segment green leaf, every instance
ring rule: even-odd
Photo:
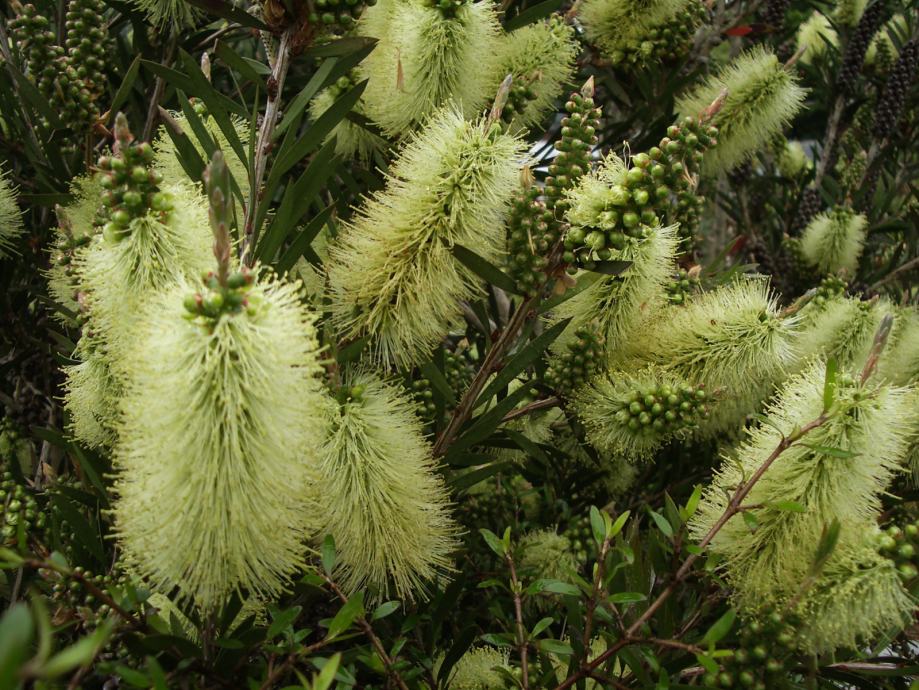
[[[126,72],[118,89],[109,107],[109,110],[113,118],[117,114],[118,110],[127,99],[138,75],[141,62],[141,56],[137,55],[134,59]]]
[[[18,568],[24,563],[24,559],[15,551],[5,547],[0,547],[0,569],[5,569]]]
[[[528,343],[525,347],[521,348],[486,388],[482,392],[476,402],[474,409],[476,409],[490,400],[499,391],[505,387],[524,370],[539,358],[542,354],[561,334],[570,322],[570,318],[558,322]]]
[[[367,37],[349,36],[312,47],[305,53],[313,57],[330,57],[347,55],[361,50],[369,45],[371,47],[376,45],[377,39]]]
[[[556,580],[548,579],[542,579],[537,581],[538,585],[535,590],[537,592],[546,592],[570,596],[580,596],[581,592],[579,588],[572,584]]]
[[[719,672],[720,668],[717,662],[706,654],[696,653],[696,658],[700,665],[707,671],[714,674]]]
[[[238,73],[244,78],[260,85],[261,89],[265,91],[265,85],[263,76],[270,73],[270,69],[261,63],[247,60],[237,54],[228,44],[223,41],[218,41],[216,45],[216,55],[220,59],[230,68]]]
[[[619,592],[610,595],[608,598],[608,602],[615,604],[629,604],[643,601],[647,598],[645,594],[638,592]]]
[[[336,357],[336,361],[340,364],[342,364],[356,360],[371,339],[369,335],[361,338],[348,344],[344,347],[338,350]]]
[[[857,457],[857,454],[851,451],[815,444],[800,442],[797,444],[806,447],[818,453],[832,457],[843,459],[849,459]]]
[[[759,526],[759,522],[754,512],[750,510],[746,510],[741,513],[744,522],[751,532],[753,532],[757,530]]]
[[[510,32],[535,22],[538,20],[548,16],[562,7],[562,0],[546,0],[526,9],[505,23],[505,27],[506,31]]]
[[[321,548],[321,559],[323,568],[327,574],[331,575],[336,562],[336,552],[335,543],[333,535],[329,534],[324,538]]]
[[[563,293],[555,295],[541,303],[537,309],[537,313],[542,314],[546,313],[584,291],[601,280],[602,275],[594,273],[587,273],[578,276],[576,285]]]
[[[590,523],[594,539],[598,545],[602,545],[606,537],[606,522],[597,507],[591,504],[589,515]]]
[[[397,610],[401,605],[399,601],[388,601],[379,605],[374,611],[371,617],[373,621],[382,619],[388,616]]]
[[[673,529],[669,522],[660,514],[649,508],[648,512],[660,531],[663,533],[669,538],[673,538]]]
[[[591,272],[598,273],[610,276],[617,276],[621,274],[631,266],[633,262],[627,261],[607,260],[609,261],[597,261],[593,267],[594,268],[589,269]]]
[[[837,359],[831,358],[826,361],[826,370],[824,382],[823,401],[824,411],[828,411],[833,405],[835,394],[837,374]]]
[[[703,638],[703,643],[714,645],[726,636],[730,631],[736,618],[736,613],[733,609],[729,609],[707,630]]]
[[[452,252],[457,260],[486,282],[513,294],[523,294],[517,287],[516,281],[492,264],[468,248],[455,244],[452,248]]]
[[[468,626],[456,637],[451,647],[444,657],[437,674],[438,687],[443,687],[457,661],[461,658],[472,645],[477,636],[479,630],[474,626]]]
[[[71,646],[66,648],[54,656],[39,669],[38,674],[44,678],[56,678],[72,671],[79,667],[85,666],[92,662],[96,655],[101,649],[114,629],[115,623],[113,619],[107,619],[90,635],[81,639]]]
[[[21,602],[12,605],[0,619],[0,688],[13,688],[20,687],[17,678],[19,667],[28,658],[33,632],[33,621],[28,607]]]
[[[231,3],[224,0],[185,0],[190,4],[204,11],[209,14],[217,16],[235,23],[268,32],[272,30],[255,16],[236,7]]]
[[[364,612],[363,595],[363,591],[358,591],[348,599],[347,603],[340,609],[331,622],[325,639],[331,639],[336,637],[348,629],[356,619],[362,616]]]
[[[506,556],[506,549],[502,540],[498,538],[496,534],[489,530],[482,527],[479,531],[486,543],[492,551],[502,559]]]
[[[505,415],[517,406],[518,402],[528,395],[532,385],[530,382],[526,382],[496,405],[492,409],[476,418],[472,425],[453,444],[447,454],[451,455],[465,450],[489,437],[502,422]]]
[[[61,494],[51,493],[51,500],[73,531],[75,539],[83,548],[95,558],[100,566],[104,566],[106,562],[104,548],[98,530],[91,525],[76,506],[67,498]]]
[[[821,536],[816,549],[813,562],[810,571],[812,575],[818,574],[829,559],[839,540],[841,525],[838,519],[834,518],[831,523],[824,525]]]
[[[291,270],[300,258],[308,253],[312,253],[310,248],[311,244],[331,216],[334,211],[335,205],[331,203],[311,219],[290,243],[274,266],[279,273],[285,273]]]
[[[328,690],[332,685],[341,662],[342,654],[338,652],[325,662],[320,672],[313,681],[311,690]]]
[[[546,629],[554,622],[554,618],[550,617],[546,617],[538,621],[530,633],[530,637],[535,638],[542,632]]]
[[[610,539],[618,535],[624,526],[630,515],[630,511],[626,510],[618,516],[614,523],[609,531],[609,535]]]
[[[273,620],[266,633],[266,639],[271,640],[289,627],[297,618],[300,614],[302,610],[302,606],[295,606],[291,608],[281,611],[276,614],[272,614]]]
[[[573,649],[571,645],[561,640],[551,639],[546,638],[537,641],[536,646],[541,650],[552,654],[564,656],[569,656],[573,654]]]

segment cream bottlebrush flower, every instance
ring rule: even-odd
[[[526,130],[540,123],[550,110],[572,75],[579,48],[574,31],[560,16],[554,15],[547,20],[523,27],[501,37],[498,62],[492,91],[497,92],[498,86],[509,73],[512,77],[512,93],[517,89],[521,89],[522,97],[515,105],[510,123],[512,128]]]
[[[570,549],[570,543],[566,537],[558,534],[551,529],[530,532],[523,536],[518,546],[519,556],[519,567],[521,571],[527,573],[534,579],[545,579],[566,580],[577,571],[577,564]]]
[[[577,15],[590,42],[599,46],[607,56],[620,52],[631,42],[640,42],[648,34],[648,30],[673,18],[690,3],[686,0],[585,0],[577,5]]]
[[[69,418],[68,429],[79,441],[91,448],[110,447],[115,443],[115,428],[118,415],[118,400],[121,394],[121,387],[111,370],[102,344],[93,336],[85,335],[81,338],[74,355],[80,362],[63,368],[66,378],[64,399]]]
[[[800,58],[802,63],[808,64],[825,55],[828,46],[838,46],[838,36],[827,17],[818,11],[814,11],[809,18],[798,27],[797,40],[798,49],[803,51]]]
[[[333,320],[345,338],[371,334],[370,355],[376,361],[406,367],[419,363],[449,330],[450,323],[460,315],[458,302],[477,293],[480,279],[454,259],[451,247],[458,243],[494,263],[499,263],[505,240],[503,221],[519,179],[518,170],[521,145],[518,139],[502,133],[484,120],[468,123],[456,110],[446,108],[409,140],[391,169],[385,190],[367,198],[330,252],[328,267]]]
[[[22,216],[16,201],[16,189],[12,185],[9,178],[9,173],[0,168],[0,259],[8,257],[15,253],[14,242],[23,232],[23,225]]]
[[[326,403],[315,375],[320,372],[313,317],[300,302],[300,286],[264,274],[248,289],[245,308],[211,317],[188,315],[189,285],[182,284],[153,300],[137,333],[135,351],[117,430],[115,530],[128,563],[158,592],[176,590],[203,611],[214,611],[236,590],[257,597],[274,597],[283,589],[288,577],[304,563],[305,541],[315,533],[316,449],[322,436],[320,408]]]
[[[78,312],[80,308],[75,296],[81,285],[80,268],[92,237],[99,231],[96,221],[100,220],[102,186],[97,175],[85,175],[76,178],[71,182],[70,193],[74,200],[69,206],[57,208],[58,224],[54,231],[50,267],[45,273],[50,294],[56,302],[72,312]],[[61,317],[59,313],[55,311],[55,317]]]
[[[658,448],[675,437],[685,436],[703,414],[708,397],[707,393],[672,371],[656,366],[652,366],[636,371],[612,370],[576,392],[573,398],[573,407],[586,430],[588,439],[597,450],[634,461],[647,458]]]
[[[499,669],[512,673],[507,651],[483,646],[470,649],[459,659],[451,670],[445,686],[449,690],[499,690],[507,686],[507,678]],[[438,671],[443,661],[441,658],[436,664]]]
[[[919,312],[913,307],[906,307],[896,311],[896,320],[889,342],[879,361],[878,374],[896,385],[904,385],[916,381],[919,376]]]
[[[879,532],[873,524],[867,524],[843,534],[817,581],[805,594],[797,609],[801,615],[803,625],[799,639],[807,652],[818,654],[827,653],[839,648],[853,649],[891,630],[904,628],[912,619],[916,602],[903,585],[894,562],[878,553],[875,541]]]
[[[844,273],[850,277],[855,273],[865,240],[868,221],[864,214],[858,214],[848,208],[837,207],[814,217],[802,233],[800,244],[801,253],[806,262],[825,273]]]
[[[738,280],[701,295],[684,305],[664,311],[635,345],[643,351],[641,358],[671,369],[695,384],[703,384],[707,392],[717,399],[709,418],[700,428],[700,433],[714,433],[738,424],[769,392],[773,384],[783,378],[786,370],[794,361],[793,337],[795,321],[780,314],[776,300],[766,280],[755,278]]]
[[[226,162],[233,179],[239,187],[243,198],[248,200],[250,188],[247,163],[239,158],[213,116],[203,112],[198,115],[217,148],[223,152]],[[163,125],[153,143],[155,153],[154,166],[162,175],[166,185],[189,182],[189,177],[181,164],[173,141],[165,129],[168,125]],[[199,139],[183,113],[172,113],[173,118],[178,126],[186,133],[197,152],[205,162],[209,159],[204,146]],[[250,133],[248,121],[235,115],[231,121],[244,150],[248,147]]]
[[[82,279],[82,287],[88,294],[92,326],[104,344],[113,369],[119,376],[134,366],[122,357],[136,341],[136,327],[144,318],[144,307],[154,293],[170,288],[182,279],[195,280],[213,266],[211,234],[208,223],[206,198],[188,184],[171,184],[161,188],[171,197],[172,209],[164,218],[156,210],[131,221],[126,234],[120,238],[96,237],[83,257],[79,268]]]
[[[838,0],[835,6],[833,16],[836,21],[844,26],[853,27],[857,25],[868,4],[868,0]]]
[[[327,439],[321,444],[319,470],[321,533],[334,536],[337,552],[337,575],[346,591],[353,592],[369,587],[381,595],[411,600],[417,594],[424,595],[425,584],[452,568],[451,555],[457,546],[457,528],[449,512],[449,496],[432,456],[413,402],[401,390],[368,374],[359,374],[350,383],[350,398],[330,411]]]
[[[697,116],[707,108],[727,89],[727,96],[721,108],[711,119],[711,124],[718,128],[718,143],[706,152],[702,167],[704,173],[711,175],[729,169],[742,162],[766,144],[789,123],[802,106],[805,94],[794,74],[784,67],[774,54],[760,46],[746,51],[689,94],[679,98],[675,107],[682,116]]]
[[[886,300],[877,302],[862,301],[851,297],[837,296],[828,300],[821,306],[809,304],[801,311],[801,326],[795,338],[796,364],[799,369],[815,357],[834,358],[842,367],[857,366],[870,349],[876,332],[884,316],[892,311],[892,306]]]
[[[805,151],[801,143],[797,141],[787,141],[785,146],[777,159],[777,165],[780,173],[785,177],[794,179],[802,174],[812,166],[812,162]]]
[[[450,17],[434,4],[429,6],[424,0],[389,0],[369,9],[359,25],[359,34],[379,39],[379,43],[359,68],[360,75],[369,80],[363,97],[368,115],[390,136],[400,137],[424,122],[427,117],[451,102],[468,118],[477,115],[491,96],[492,76],[499,51],[498,40],[500,29],[495,7],[490,0],[462,3]]]
[[[161,30],[177,33],[194,26],[195,22],[200,15],[187,0],[130,0],[131,4],[146,15],[149,21]]]
[[[837,518],[845,532],[858,533],[874,522],[883,492],[902,463],[919,418],[913,390],[875,383],[859,384],[850,375],[838,375],[835,408],[828,420],[779,456],[747,495],[745,504],[759,507],[752,510],[758,526],[753,532],[739,515],[732,518],[713,539],[710,549],[724,558],[726,570],[739,602],[750,609],[794,596],[813,562],[814,550],[826,524]],[[704,496],[690,529],[697,538],[705,534],[724,511],[732,491],[762,465],[785,435],[821,414],[824,402],[825,363],[819,360],[789,380],[767,411],[768,421],[752,430],[731,461],[727,458]],[[776,504],[791,501],[801,504],[803,512],[782,509]],[[846,455],[823,453],[824,448],[838,449]]]
[[[326,137],[326,141],[336,138],[335,151],[338,155],[347,158],[355,158],[364,163],[368,162],[376,151],[384,151],[388,145],[387,141],[359,124],[344,119],[331,130]],[[338,97],[352,86],[352,81],[344,76],[338,84],[323,90],[310,101],[309,109],[310,117],[314,122],[320,117],[334,104]],[[363,99],[357,103],[353,110],[357,114],[363,116],[367,114]]]

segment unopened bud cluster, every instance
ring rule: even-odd
[[[892,525],[886,528],[878,540],[878,550],[884,556],[893,560],[901,577],[905,580],[912,580],[919,576],[919,531],[919,520],[901,526]]]
[[[715,144],[716,128],[701,124],[697,118],[686,117],[681,124],[670,126],[660,145],[632,157],[632,164],[619,183],[612,186],[609,192],[611,208],[601,213],[595,229],[575,227],[566,234],[564,261],[590,267],[594,260],[610,260],[613,251],[624,249],[630,238],[641,238],[665,220],[672,220],[675,213],[685,214],[697,211],[702,199],[695,195],[695,175],[702,160],[704,150]]]
[[[616,50],[610,54],[610,60],[615,67],[625,66],[633,67],[663,62],[672,62],[686,54],[691,47],[693,37],[697,29],[707,19],[708,11],[700,0],[692,0],[685,7],[662,23],[652,26],[644,34],[631,37]]]
[[[112,155],[101,156],[98,162],[100,183],[103,187],[102,202],[108,213],[108,221],[103,228],[103,236],[107,241],[116,242],[128,235],[130,223],[137,218],[145,216],[151,209],[165,216],[172,210],[173,204],[169,195],[159,190],[159,185],[162,181],[162,175],[152,167],[154,152],[152,146],[145,142],[135,145],[131,143],[133,138],[123,120],[120,124],[116,123],[117,152]]]
[[[73,570],[75,577],[69,578],[58,573],[54,574],[56,581],[52,586],[52,597],[60,606],[75,612],[82,620],[85,629],[91,630],[97,627],[112,612],[110,605],[99,601],[86,585],[87,582],[92,584],[98,591],[107,592],[114,588],[123,588],[129,583],[126,575],[104,575],[96,574],[77,565]]]
[[[544,190],[547,208],[555,212],[557,218],[568,208],[568,202],[564,197],[565,191],[573,187],[579,178],[590,170],[591,152],[598,141],[597,132],[599,128],[600,109],[595,106],[593,97],[574,92],[564,106],[568,114],[561,120],[561,136],[555,147],[559,152],[548,168],[549,175],[546,179]]]
[[[364,11],[365,7],[374,5],[377,0],[313,0],[314,11],[310,13],[309,20],[311,24],[321,24],[329,28],[339,28],[343,30],[351,29]]]
[[[668,301],[672,304],[683,304],[693,293],[698,291],[700,283],[698,276],[694,273],[681,268],[677,272],[673,280],[665,286]]]
[[[769,690],[783,686],[783,677],[792,663],[791,657],[796,641],[795,627],[798,622],[794,616],[784,616],[776,610],[757,620],[752,620],[742,627],[739,634],[739,645],[732,656],[723,663],[719,672],[706,674],[703,680],[705,687],[724,688],[749,688],[753,690]]]
[[[37,501],[31,491],[16,482],[11,471],[5,471],[0,478],[0,544],[14,547],[19,543],[20,533],[26,541],[37,531],[43,531],[46,526],[46,514],[41,511]]]
[[[678,387],[663,385],[635,390],[627,397],[622,408],[615,413],[617,421],[627,427],[631,432],[652,435],[669,435],[677,431],[695,426],[700,419],[705,419],[709,416],[707,404],[709,396],[703,385],[693,386],[686,384]]]
[[[215,321],[224,315],[233,315],[254,308],[247,294],[254,281],[254,275],[245,267],[240,271],[229,274],[225,285],[221,285],[216,272],[209,272],[202,278],[206,289],[185,297],[184,306],[189,318],[202,317]]]
[[[575,337],[567,346],[566,350],[557,357],[546,372],[545,377],[546,383],[559,393],[565,394],[585,383],[599,371],[601,364],[603,345],[603,339],[594,328],[587,326],[582,326],[575,332]]]
[[[532,186],[526,190],[517,193],[513,200],[508,223],[508,272],[516,280],[518,288],[526,294],[533,294],[545,280],[549,252],[558,239],[557,227],[552,214],[539,199],[539,188]]]
[[[52,106],[65,126],[75,131],[85,131],[94,123],[98,110],[95,103],[105,92],[104,71],[108,46],[104,15],[105,5],[101,0],[72,0],[67,7],[64,46],[58,45],[55,33],[47,16],[40,13],[32,3],[24,5],[19,14],[11,23],[12,35],[25,61],[28,76]]]
[[[583,518],[573,521],[565,531],[564,535],[568,540],[570,550],[579,564],[584,564],[589,558],[593,556],[596,550],[595,544],[589,518],[583,516]]]
[[[847,282],[835,275],[829,275],[821,280],[820,284],[816,289],[816,293],[813,299],[813,303],[819,307],[825,305],[827,301],[837,296],[843,295],[846,291],[847,287]]]

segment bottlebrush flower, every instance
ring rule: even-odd
[[[878,374],[897,385],[905,385],[915,381],[919,376],[919,312],[914,308],[909,307],[898,310],[894,328],[891,334],[889,343],[879,361]]]
[[[91,335],[83,335],[74,354],[80,362],[63,368],[66,377],[64,402],[69,416],[68,430],[80,441],[91,448],[111,447],[115,440],[115,427],[118,414],[118,402],[121,392],[121,386],[111,370],[102,344]]]
[[[541,122],[572,76],[578,49],[573,29],[560,17],[556,15],[547,20],[523,27],[501,37],[498,59],[492,91],[496,93],[499,85],[509,73],[513,78],[511,91],[503,116],[516,129],[525,130]]]
[[[508,673],[514,672],[508,660],[508,652],[489,647],[480,646],[470,649],[458,660],[450,672],[449,678],[445,686],[453,690],[491,690],[506,687],[506,676],[500,669]],[[436,664],[439,671],[442,659]]]
[[[145,312],[117,425],[115,530],[128,563],[157,591],[167,593],[174,589],[204,611],[215,611],[235,590],[259,597],[277,596],[290,575],[304,563],[305,541],[315,533],[315,450],[322,436],[319,411],[326,402],[315,377],[320,370],[313,318],[300,302],[300,286],[264,274],[248,287],[233,290],[237,277],[227,293],[215,292],[202,299],[189,297],[188,283],[157,297]]]
[[[498,39],[500,28],[495,8],[491,2],[464,2],[453,12],[440,9],[436,4],[429,5],[422,0],[399,0],[380,3],[366,11],[359,25],[359,34],[380,39],[374,50],[361,64],[358,72],[369,81],[363,96],[368,115],[389,135],[400,137],[424,122],[427,117],[451,102],[467,117],[477,116],[491,95],[492,76],[499,49]]]
[[[704,434],[724,430],[738,424],[769,392],[774,382],[782,379],[793,360],[794,319],[783,318],[767,281],[760,279],[742,279],[703,294],[684,305],[664,311],[634,347],[643,351],[641,358],[677,372],[688,381],[704,385],[706,391],[717,398],[709,418],[700,428]]]
[[[15,253],[14,242],[23,232],[23,223],[21,213],[16,202],[16,189],[12,185],[9,178],[9,173],[0,168],[0,259],[8,257]]]
[[[810,17],[799,26],[797,34],[798,49],[804,50],[800,58],[802,63],[808,64],[820,58],[826,54],[828,46],[838,47],[838,35],[827,17],[818,11],[814,11]]]
[[[451,247],[457,243],[498,264],[505,242],[503,220],[518,182],[520,142],[484,121],[468,122],[454,109],[443,110],[406,144],[391,169],[385,190],[367,198],[330,252],[328,268],[333,319],[343,337],[354,338],[371,333],[370,357],[377,362],[408,366],[419,363],[448,331],[450,323],[459,316],[458,300],[469,298],[477,292],[480,279],[455,259]]]
[[[320,448],[319,472],[321,533],[333,535],[337,547],[338,577],[346,591],[353,592],[369,587],[381,595],[409,599],[424,592],[425,584],[452,568],[451,555],[457,546],[457,529],[449,512],[449,496],[437,469],[414,405],[403,391],[368,374],[359,374],[348,384],[348,397],[330,412],[327,438]]]
[[[326,141],[336,138],[335,151],[338,155],[348,158],[356,158],[365,164],[370,160],[374,152],[385,150],[388,144],[384,139],[358,124],[343,118],[327,135]],[[314,121],[323,115],[335,102],[338,98],[354,86],[354,80],[346,76],[339,79],[336,83],[317,94],[310,102],[309,108],[310,118]],[[354,114],[366,116],[366,108],[362,99],[353,109]]]
[[[844,273],[851,276],[855,273],[865,240],[868,222],[866,217],[844,207],[836,207],[814,217],[803,231],[800,244],[802,255],[807,262],[825,273]]]
[[[194,26],[199,14],[186,0],[130,0],[131,4],[146,15],[149,21],[162,31],[167,31],[177,34],[183,30]]]
[[[871,347],[874,335],[885,315],[892,312],[892,305],[886,300],[875,302],[859,300],[851,297],[837,296],[828,300],[821,306],[810,304],[801,311],[801,326],[795,338],[796,363],[799,368],[815,357],[832,358],[845,367],[857,365],[867,354]]]
[[[698,116],[727,88],[727,96],[721,108],[711,119],[711,124],[718,128],[718,143],[706,152],[702,168],[706,175],[729,169],[742,162],[766,144],[787,125],[802,106],[805,94],[796,77],[780,63],[775,55],[763,48],[757,47],[745,52],[689,94],[678,99],[676,108],[682,116]]]
[[[722,557],[739,605],[752,610],[766,603],[782,603],[795,596],[807,576],[824,527],[837,518],[843,535],[858,535],[873,525],[881,505],[880,499],[895,473],[900,470],[918,421],[914,390],[872,382],[862,384],[846,373],[838,374],[833,411],[828,420],[780,454],[744,499],[757,523],[755,531],[738,514],[729,520],[711,542],[711,550]],[[789,380],[767,411],[768,422],[753,428],[730,462],[727,458],[704,496],[690,529],[700,539],[724,511],[731,493],[766,461],[785,435],[821,414],[824,404],[824,363],[819,360]],[[786,508],[788,501],[800,504],[802,511]]]

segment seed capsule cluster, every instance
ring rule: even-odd
[[[70,0],[66,15],[66,32],[65,47],[58,45],[50,21],[31,4],[22,5],[20,13],[11,23],[12,34],[25,60],[29,77],[53,106],[65,126],[75,131],[85,131],[93,124],[97,111],[95,101],[103,95],[105,88],[104,70],[108,48],[107,34],[104,29],[104,3],[100,0]]]
[[[566,235],[564,260],[569,263],[577,263],[589,269],[596,259],[609,260],[613,251],[623,249],[630,238],[644,238],[650,229],[658,226],[664,218],[672,220],[675,213],[696,213],[702,201],[695,193],[695,175],[701,162],[704,150],[716,143],[717,128],[703,125],[697,118],[686,117],[681,124],[670,126],[660,145],[632,157],[632,164],[619,183],[611,186],[609,192],[609,208],[601,213],[596,228],[572,227]]]
[[[518,192],[513,201],[508,223],[508,272],[516,280],[518,288],[526,294],[533,294],[545,281],[545,270],[548,264],[548,254],[558,238],[557,232],[558,228],[551,213],[539,199],[539,188],[532,186],[526,190]]]
[[[151,209],[165,216],[173,209],[173,203],[169,194],[159,190],[159,185],[162,181],[162,175],[153,168],[154,150],[146,141],[133,145],[133,137],[122,114],[118,115],[115,126],[116,149],[114,154],[100,157],[98,161],[100,183],[103,188],[102,203],[108,213],[108,220],[103,227],[103,237],[110,242],[116,242],[127,236],[132,221],[147,214]]]
[[[309,14],[309,22],[314,25],[321,24],[329,28],[337,28],[343,30],[348,30],[354,27],[356,21],[361,15],[366,7],[375,5],[377,0],[315,0],[313,6],[315,10]]]
[[[886,528],[878,540],[878,549],[881,554],[893,560],[901,577],[905,580],[912,580],[919,576],[919,523],[919,519],[902,526],[892,525]]]
[[[98,590],[105,592],[110,591],[114,588],[124,588],[128,583],[128,579],[124,574],[114,575],[104,575],[94,574],[90,571],[78,566],[74,568],[74,574],[78,577],[68,578],[56,573],[54,575],[56,580],[52,586],[52,597],[61,607],[76,612],[83,622],[84,627],[88,630],[94,629],[112,612],[109,605],[99,601],[86,585],[86,581],[90,583]]]
[[[37,501],[31,491],[16,482],[11,472],[5,471],[0,479],[0,543],[6,546],[16,546],[19,542],[20,531],[27,540],[29,536],[42,532],[46,528],[47,520],[45,513],[41,511]]]
[[[444,355],[444,377],[458,398],[468,387],[474,375],[474,370],[472,365],[464,355],[446,351]],[[434,401],[433,387],[429,379],[425,377],[420,377],[415,379],[406,381],[404,385],[419,406],[422,419],[428,422],[435,421],[437,407]]]
[[[795,630],[797,622],[794,616],[784,616],[775,610],[759,620],[750,620],[739,632],[739,645],[732,656],[723,663],[719,672],[706,674],[703,680],[705,687],[726,688],[749,688],[753,690],[771,690],[784,687],[784,675],[792,664],[791,655],[795,646],[796,637]]]
[[[878,101],[873,128],[873,136],[879,141],[884,139],[892,133],[896,126],[904,107],[911,84],[915,78],[919,64],[919,40],[913,39],[904,45],[901,51],[896,63],[891,70],[883,91]],[[886,41],[880,41],[880,45],[887,45]]]
[[[676,274],[673,280],[665,286],[668,300],[671,304],[679,305],[684,303],[692,293],[698,291],[700,283],[698,276],[691,272],[681,268]]]
[[[595,328],[586,325],[577,329],[575,336],[567,345],[566,351],[560,354],[546,371],[545,378],[546,383],[559,393],[566,394],[585,383],[599,371],[601,360],[603,340]]]
[[[253,307],[247,293],[253,284],[254,276],[249,269],[244,267],[241,271],[234,272],[229,275],[225,286],[221,285],[217,275],[213,272],[209,272],[201,278],[206,289],[185,297],[184,305],[188,318],[204,317],[214,321],[225,315],[237,314]]]
[[[623,407],[616,412],[616,420],[634,433],[666,435],[696,425],[700,419],[706,419],[708,415],[707,403],[709,396],[703,385],[693,386],[687,384],[677,387],[662,385],[633,391],[626,399]]]
[[[548,168],[549,175],[546,179],[544,192],[547,208],[553,212],[555,218],[560,218],[569,205],[564,196],[565,191],[573,187],[578,179],[589,171],[592,150],[599,140],[596,134],[599,128],[600,109],[596,107],[592,96],[574,92],[564,106],[568,114],[562,120],[561,136],[555,147],[559,152]],[[592,92],[592,87],[586,87],[585,91]]]
[[[697,29],[707,19],[708,11],[701,0],[692,0],[676,14],[660,24],[649,27],[646,32],[628,38],[618,50],[614,50],[610,55],[610,60],[614,66],[631,68],[663,62],[672,62],[686,54],[691,46],[693,37]]]

